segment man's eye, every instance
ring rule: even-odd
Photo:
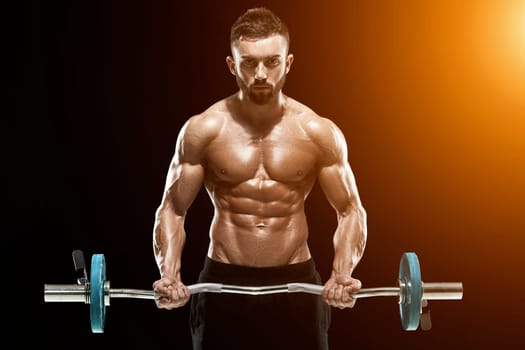
[[[268,60],[267,63],[268,66],[276,66],[280,64],[280,62],[279,58],[272,58]]]
[[[255,64],[255,60],[249,59],[243,61],[243,65],[247,66],[248,67],[253,67]]]

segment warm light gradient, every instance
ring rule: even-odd
[[[348,136],[351,160],[369,216],[370,237],[365,258],[358,270],[365,283],[381,284],[385,261],[394,261],[393,254],[403,250],[416,250],[423,258],[423,279],[432,280],[453,279],[465,282],[465,300],[460,304],[434,303],[435,313],[445,309],[449,311],[435,328],[447,327],[447,336],[432,340],[431,344],[420,338],[413,346],[442,348],[448,345],[457,350],[478,343],[511,348],[525,343],[519,327],[525,304],[518,290],[525,286],[522,280],[524,262],[525,158],[525,1],[384,1],[380,2],[341,2],[326,13],[313,41],[321,43],[321,49],[310,52],[309,56],[320,54],[324,60],[296,75],[317,81],[317,86],[299,91],[323,113],[336,120]],[[382,340],[368,340],[367,345],[380,347]],[[319,86],[329,86],[319,101]],[[295,69],[303,57],[297,54]],[[310,19],[320,14],[312,12]],[[472,322],[471,328],[462,322]],[[298,34],[310,33],[305,29]]]

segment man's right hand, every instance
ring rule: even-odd
[[[171,310],[170,309],[181,307],[185,305],[189,301],[190,297],[189,289],[179,280],[169,277],[163,277],[153,283],[153,290],[159,297],[155,301],[158,308]]]

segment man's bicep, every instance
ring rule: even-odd
[[[181,162],[173,161],[170,167],[166,181],[164,193],[164,201],[169,203],[173,210],[179,215],[183,215],[195,199],[203,184],[204,180],[204,167],[201,163],[193,164],[186,162]]]
[[[357,204],[359,204],[359,199],[354,175],[348,163],[337,163],[325,166],[321,168],[318,177],[319,183],[327,199],[339,214],[343,214],[349,211]]]
[[[183,215],[189,207],[199,192],[203,184],[205,175],[204,162],[204,153],[209,137],[209,130],[203,127],[200,118],[192,117],[185,124],[182,128],[178,136],[175,152],[170,165],[166,180],[164,192],[164,201],[168,203],[177,214]]]

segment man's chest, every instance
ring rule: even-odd
[[[303,179],[314,171],[319,153],[316,145],[306,138],[282,135],[266,137],[234,137],[230,135],[229,137],[222,137],[215,140],[208,149],[206,156],[208,169],[221,179],[235,182],[257,177],[270,179],[282,182],[290,182],[299,181]]]

